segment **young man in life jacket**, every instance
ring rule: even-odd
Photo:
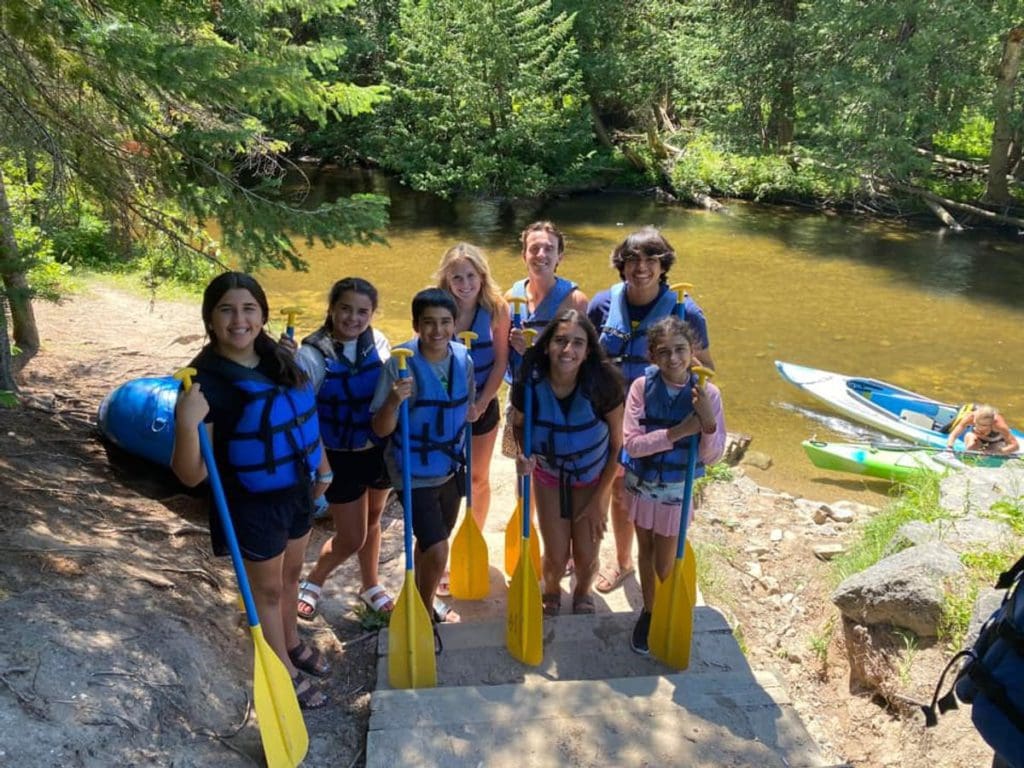
[[[457,519],[464,478],[464,459],[468,428],[469,406],[475,399],[473,363],[464,345],[453,342],[457,308],[452,296],[441,289],[433,288],[419,292],[412,301],[412,318],[417,337],[398,346],[413,351],[407,362],[410,376],[400,378],[397,362],[393,357],[384,366],[370,408],[372,414],[371,427],[379,437],[390,437],[385,453],[390,475],[398,491],[403,485],[403,448],[398,428],[400,407],[406,399],[409,404],[409,452],[412,493],[412,523],[416,546],[416,584],[425,605],[433,608],[434,621],[458,622],[461,617],[434,597],[448,558],[448,541]]]

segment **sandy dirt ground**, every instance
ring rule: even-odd
[[[129,378],[170,372],[191,359],[203,343],[198,303],[154,301],[96,284],[59,305],[37,304],[43,349],[20,374],[24,408],[0,410],[0,627],[0,766],[245,766],[262,764],[258,730],[251,711],[252,640],[236,604],[235,582],[229,561],[210,555],[203,498],[183,492],[162,470],[108,451],[94,428],[97,405],[110,388]],[[926,731],[911,702],[927,699],[950,649],[914,640],[892,654],[888,700],[851,692],[838,614],[829,601],[829,567],[812,553],[815,545],[849,540],[851,525],[817,524],[790,497],[759,487],[739,469],[735,480],[706,488],[692,533],[700,558],[705,598],[729,617],[754,669],[770,670],[786,685],[809,730],[835,764],[930,768],[988,766],[991,754],[971,728],[968,709],[947,715],[939,728]],[[360,585],[354,560],[337,570],[326,586],[321,616],[300,629],[328,654],[336,670],[326,684],[331,706],[305,715],[312,745],[305,766],[362,766],[375,660],[376,632],[363,628],[354,610]],[[494,498],[487,528],[493,560],[499,563],[501,532],[514,504],[512,462],[494,459]],[[383,582],[395,593],[401,586],[403,565],[401,523],[393,506],[386,515],[381,561]],[[454,604],[466,621],[499,620],[504,614],[504,582],[497,576],[487,601]],[[624,589],[598,600],[598,610],[632,610],[639,605],[638,584],[630,577]],[[330,528],[318,522],[307,558],[311,561]]]

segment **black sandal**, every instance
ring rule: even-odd
[[[297,669],[317,677],[325,677],[331,674],[331,666],[317,648],[313,645],[304,643],[300,640],[299,644],[288,650],[288,656],[292,663]]]
[[[319,709],[326,706],[329,702],[329,697],[299,672],[292,680],[298,702],[301,710],[312,710]]]

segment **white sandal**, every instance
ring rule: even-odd
[[[384,588],[379,585],[374,585],[359,595],[360,600],[371,610],[380,613],[388,613],[392,611],[394,607],[394,599]]]
[[[298,600],[297,611],[298,618],[309,621],[315,619],[318,614],[318,603],[322,590],[321,586],[309,581],[304,580],[299,582]],[[300,608],[302,604],[309,606],[310,612],[303,612]]]

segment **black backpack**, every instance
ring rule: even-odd
[[[983,625],[973,646],[956,654],[941,675],[930,705],[922,707],[928,728],[937,724],[936,707],[940,714],[958,707],[957,700],[972,705],[972,720],[979,733],[1009,768],[1024,768],[1024,586],[1024,556],[1000,576],[994,587],[1007,590],[1001,605]],[[951,689],[939,699],[947,672],[961,662]]]

